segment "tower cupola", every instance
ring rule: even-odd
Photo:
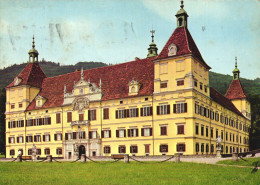
[[[155,43],[154,42],[154,36],[155,30],[154,30],[149,31],[153,34],[152,35],[151,38],[152,36],[152,41],[150,45],[149,44],[150,47],[148,49],[148,55],[147,56],[148,58],[153,57],[158,55],[157,52],[158,49]]]
[[[181,2],[181,7],[180,5],[181,9],[176,13],[178,14],[175,15],[177,19],[177,27],[185,27],[183,26],[187,27],[187,22],[188,16],[187,12],[182,8],[184,7],[183,0]]]
[[[234,80],[238,80],[240,75],[240,71],[237,67],[237,57],[235,57],[235,69],[233,71],[233,78]]]
[[[29,63],[38,63],[38,57],[39,53],[38,52],[35,48],[35,44],[34,37],[33,35],[32,48],[33,49],[29,49],[31,50],[28,52],[29,56]]]

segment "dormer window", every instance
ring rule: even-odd
[[[168,56],[173,56],[177,54],[177,46],[175,44],[171,44],[168,48]]]
[[[140,87],[140,86],[139,82],[133,79],[130,83],[129,81],[128,87],[129,85],[129,95],[137,95],[139,91]]]
[[[20,79],[22,78],[16,77],[14,80],[14,86],[15,86],[19,85],[22,80]]]
[[[36,107],[42,107],[46,100],[46,99],[39,95],[35,98],[36,103]]]

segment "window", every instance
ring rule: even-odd
[[[11,104],[11,109],[14,109],[15,108],[15,104]]]
[[[138,129],[128,129],[128,137],[137,137],[138,135]]]
[[[40,123],[42,123],[41,120],[41,118],[37,118],[36,120],[35,118],[34,124],[35,122],[35,126],[43,125]]]
[[[72,112],[67,112],[67,122],[72,122]]]
[[[22,108],[23,106],[23,104],[21,103],[19,103],[19,108]]]
[[[18,120],[17,123],[17,127],[24,127],[24,120]]]
[[[41,149],[36,149],[36,155],[41,155]]]
[[[213,121],[214,119],[214,111],[211,110],[210,113],[210,117]]]
[[[178,72],[179,71],[183,71],[185,69],[185,65],[184,61],[177,61],[176,64],[176,71]]]
[[[214,153],[214,144],[211,144],[211,153]]]
[[[213,128],[211,126],[211,138],[213,138]]]
[[[123,101],[120,101],[120,104],[123,104]]]
[[[148,101],[148,97],[147,98],[146,96],[145,101]]]
[[[109,154],[111,151],[110,146],[105,146],[104,148],[104,152],[105,154]]]
[[[208,137],[208,125],[206,128],[206,137]]]
[[[138,108],[131,108],[130,110],[129,108],[130,116],[131,117],[138,117]]]
[[[122,145],[123,146],[119,146],[118,151],[120,153],[126,153],[126,147]]]
[[[172,112],[177,113],[186,113],[187,111],[187,103],[176,103],[178,104],[173,104],[173,107],[174,111]]]
[[[160,74],[167,74],[168,72],[168,63],[161,63],[160,66]]]
[[[128,117],[127,116],[127,112],[129,115],[129,111],[125,110],[127,109],[122,109],[120,110],[116,110],[116,118],[120,119]]]
[[[184,85],[184,80],[178,80],[177,82],[177,86],[181,86]]]
[[[32,149],[28,149],[28,155],[32,155]]]
[[[10,150],[10,154],[11,156],[15,155],[15,150],[11,149],[13,150]]]
[[[65,140],[72,140],[73,138],[73,133],[65,133]],[[75,139],[76,139],[76,138],[75,137]]]
[[[79,132],[78,133],[78,139],[85,139],[85,132],[83,131]],[[92,138],[97,138],[97,134],[96,130],[93,134],[92,132]]]
[[[228,132],[226,132],[226,142],[228,139]]]
[[[51,117],[47,117],[45,118],[44,119],[44,125],[51,125]]]
[[[102,138],[110,138],[111,136],[111,130],[104,130],[100,132],[102,133],[101,134]]]
[[[84,113],[80,113],[79,116],[79,121],[84,121]]]
[[[177,125],[177,134],[184,134],[184,125]]]
[[[224,118],[222,114],[220,116],[220,122],[223,123],[224,123]]]
[[[12,121],[8,122],[8,128],[15,128],[16,126],[16,121]]]
[[[54,139],[55,141],[59,141],[62,140],[62,133],[56,133],[58,134],[54,134]]]
[[[200,134],[199,133],[199,124],[196,124],[195,128],[196,127],[195,129],[196,131],[196,135]]]
[[[142,128],[141,131],[141,136],[152,136],[152,128]]]
[[[218,129],[216,129],[216,138],[218,138]]]
[[[153,112],[153,111],[152,107],[144,107],[140,109],[141,113],[141,116],[151,116]]]
[[[62,114],[58,113],[56,115],[56,123],[61,123],[61,115]]]
[[[23,143],[24,141],[23,140],[23,136],[18,136],[17,139],[17,143]]]
[[[163,144],[161,145],[160,146],[160,151],[161,153],[168,152],[168,145],[167,144]]]
[[[161,82],[160,87],[161,88],[167,88],[167,82]]]
[[[13,136],[9,137],[9,143],[15,143],[15,138],[16,137]]]
[[[159,105],[161,106],[157,106],[157,115],[163,115],[170,114],[170,105]]]
[[[205,110],[205,115],[208,119],[209,117],[209,109],[207,108],[203,109]]]
[[[57,156],[58,155],[62,155],[62,148],[57,148],[56,151]]]
[[[232,141],[232,134],[230,132],[230,141]]]
[[[33,142],[33,137],[31,136],[26,136],[26,142]]]
[[[96,139],[97,137],[97,131],[90,131],[89,134],[89,138],[92,139]]]
[[[138,147],[136,146],[130,146],[130,153],[138,153]]]
[[[148,153],[150,153],[150,145],[146,144],[145,147],[145,151],[146,155]]]
[[[34,142],[41,142],[41,135],[35,135],[34,138]]]
[[[185,152],[185,144],[177,144],[177,151],[180,152]]]
[[[196,102],[195,105],[195,112],[196,114],[200,114],[200,109],[198,104]]]
[[[96,120],[96,110],[88,110],[88,120]]]
[[[49,155],[50,153],[50,149],[49,148],[45,148],[44,151],[45,155]]]
[[[109,119],[109,108],[104,108],[103,111],[103,119]]]
[[[209,146],[210,145],[206,144],[206,153],[210,152],[209,151]]]
[[[50,134],[47,134],[43,135],[43,140],[44,142],[48,142],[51,141],[50,138]]]
[[[221,138],[223,141],[224,137],[224,134],[222,129],[221,134]]]
[[[28,119],[27,121],[26,119],[26,126],[33,126],[33,120],[32,119]]]
[[[208,86],[204,85],[204,90],[206,94],[207,92],[207,87]]]
[[[166,126],[162,126],[160,127],[161,135],[167,135],[167,127]]]
[[[195,81],[194,82],[194,86],[197,87],[197,83],[199,82]]]
[[[204,136],[204,125],[201,125],[201,136]]]
[[[203,90],[203,85],[204,84],[200,83],[200,90]]]
[[[204,143],[202,143],[201,146],[201,151],[203,154],[204,150]]]
[[[196,147],[196,153],[200,152],[199,151],[199,143],[196,143],[195,149]]]
[[[215,114],[215,121],[219,121],[219,113],[217,111]]]
[[[205,109],[202,105],[200,108],[200,112],[201,116],[204,116],[205,114]]]
[[[116,130],[116,137],[117,137],[121,138],[126,137],[126,130],[124,129],[118,129],[120,130]]]

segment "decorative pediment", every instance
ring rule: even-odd
[[[73,102],[72,103],[74,112],[75,110],[82,111],[83,109],[87,109],[89,106],[89,99],[85,97],[80,97],[82,98],[75,98]]]
[[[128,83],[129,91],[129,95],[137,95],[140,89],[141,85],[139,82],[133,79],[133,80]]]
[[[173,56],[177,54],[177,46],[174,44],[170,44],[168,48],[168,56]]]
[[[16,86],[20,84],[22,80],[21,78],[17,77],[14,79],[14,86]]]

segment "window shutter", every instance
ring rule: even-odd
[[[160,152],[162,152],[162,145],[160,145]]]
[[[164,145],[166,146],[166,152],[168,152],[168,145]]]
[[[51,117],[48,117],[48,122],[50,126],[51,124]]]
[[[115,115],[116,119],[118,119],[118,110],[116,110]]]
[[[11,138],[9,136],[8,141],[9,139],[9,143],[11,143]]]
[[[101,138],[104,138],[104,131],[101,131]]]
[[[141,108],[140,110],[141,114],[140,112],[141,116],[143,116],[143,108]]]
[[[34,137],[34,142],[36,142],[36,134]]]
[[[160,106],[157,106],[157,115],[160,115]]]
[[[140,109],[136,108],[136,117],[139,117],[139,110]]]
[[[124,137],[126,137],[126,130],[124,130]]]
[[[94,112],[94,120],[96,120],[96,110],[92,111]]]
[[[153,115],[153,107],[150,107],[150,115]]]
[[[136,129],[136,135],[138,138],[138,129]]]
[[[111,151],[109,150],[111,150],[109,146],[108,148],[108,152],[111,153]]]
[[[17,143],[19,143],[19,137],[17,137]]]
[[[129,109],[126,109],[126,116],[128,119],[129,115],[129,111],[130,113]]]
[[[84,131],[83,133],[83,139],[87,138],[86,137],[86,133]]]
[[[130,135],[131,129],[128,129],[128,137],[132,137]]]
[[[8,128],[10,128],[10,120],[8,123]]]
[[[68,140],[68,133],[65,133],[65,140]]]
[[[167,105],[167,114],[170,114],[170,105]]]
[[[150,136],[152,136],[152,128],[150,128]]]
[[[119,130],[116,130],[116,136],[118,139],[119,135]]]
[[[26,126],[28,126],[28,120],[26,120]]]
[[[22,120],[21,123],[21,127],[24,127],[24,120]]]
[[[26,142],[28,142],[28,136],[26,136]]]
[[[184,103],[184,112],[187,112],[187,103]]]
[[[109,130],[109,137],[111,137],[111,130]]]
[[[141,128],[141,136],[144,136],[144,128]]]
[[[206,108],[204,108],[204,116],[206,116]]]
[[[105,151],[106,147],[103,148],[103,153],[106,153],[106,149]]]
[[[120,145],[118,148],[118,153],[120,153]]]
[[[43,141],[45,141],[45,135],[43,135]]]
[[[90,130],[89,135],[89,139],[92,139],[92,132]]]
[[[61,133],[61,140],[63,140],[63,135]]]
[[[176,113],[177,111],[177,105],[175,104],[173,104],[173,113]]]
[[[16,126],[16,121],[14,121],[14,129]]]
[[[138,153],[138,146],[136,146],[136,153]]]
[[[24,143],[24,137],[22,137],[22,143]]]
[[[185,152],[186,151],[185,144],[183,144],[183,151]]]
[[[54,139],[56,142],[57,138],[57,134],[54,134]]]
[[[76,132],[73,132],[73,139],[76,139]]]
[[[90,120],[90,119],[91,115],[90,117],[91,112],[92,111],[88,110],[88,120]]]

